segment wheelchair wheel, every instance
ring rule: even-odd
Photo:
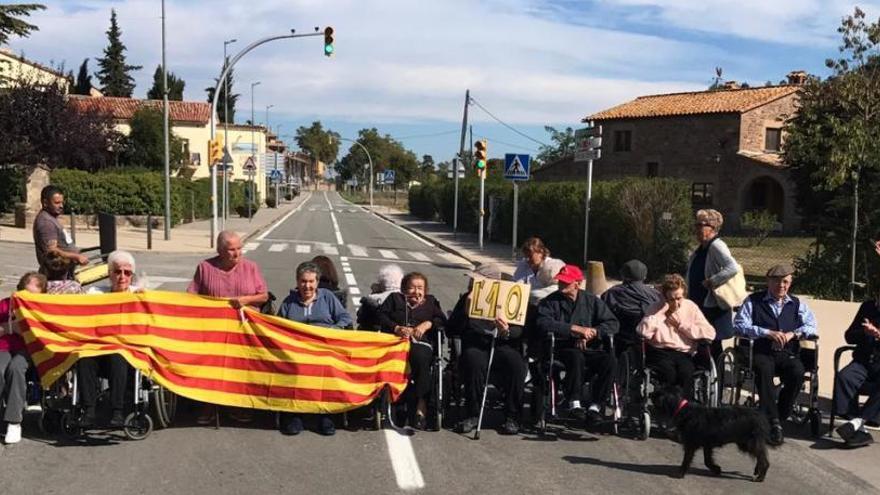
[[[148,437],[151,433],[153,429],[153,421],[149,414],[139,412],[131,412],[125,419],[123,430],[126,436],[127,437],[132,440],[142,440]]]
[[[178,396],[169,390],[160,386],[158,386],[151,391],[152,396],[151,400],[154,416],[156,420],[156,425],[160,428],[168,428],[173,422],[176,412],[178,404]]]
[[[650,437],[651,425],[651,417],[649,412],[646,411],[642,413],[640,424],[638,439],[641,440],[646,440]]]
[[[818,409],[814,408],[808,412],[808,419],[810,427],[810,432],[813,437],[819,437],[821,429],[822,417],[821,413]]]
[[[61,433],[64,438],[71,439],[77,439],[83,435],[83,430],[80,426],[80,418],[73,410],[67,411],[61,416],[60,423]]]

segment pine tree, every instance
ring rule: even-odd
[[[224,122],[225,108],[226,100],[229,104],[228,115],[228,123],[231,124],[235,122],[235,107],[239,94],[233,93],[234,75],[234,70],[230,70],[227,76],[227,85],[230,92],[228,98],[224,98],[226,87],[222,84],[220,85],[217,109],[217,122]],[[210,104],[213,100],[214,94],[214,87],[204,88],[208,95],[207,100]],[[215,87],[219,78],[215,78]],[[228,63],[228,57],[226,62]]]
[[[89,74],[88,65],[89,58],[85,58],[79,68],[78,74],[75,80],[75,85],[71,93],[81,95],[89,95],[92,87],[91,75]]]
[[[134,78],[130,75],[131,71],[141,70],[141,66],[126,65],[125,52],[126,48],[121,39],[121,32],[118,26],[115,9],[111,9],[111,25],[106,33],[108,37],[108,44],[104,51],[104,57],[97,60],[100,68],[97,76],[101,84],[101,91],[107,96],[130,97],[135,87]]]
[[[11,36],[27,37],[33,31],[38,31],[38,27],[19,19],[19,17],[28,17],[34,11],[41,10],[45,10],[45,6],[41,4],[13,4],[11,5],[0,5],[0,45],[6,44]]]
[[[174,101],[182,101],[185,85],[185,81],[179,78],[172,72],[168,72],[168,99]],[[146,95],[148,99],[162,100],[162,94],[163,80],[161,63],[155,70],[153,80],[153,85]]]

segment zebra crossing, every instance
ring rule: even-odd
[[[263,250],[275,254],[284,254],[288,252],[305,255],[345,256],[354,259],[363,259],[407,263],[436,263],[460,265],[468,265],[467,261],[457,255],[443,251],[427,251],[401,250],[367,247],[355,244],[338,245],[324,242],[279,240],[265,239],[261,242],[248,242],[243,249],[244,253],[254,252],[258,250]]]

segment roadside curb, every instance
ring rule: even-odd
[[[439,241],[425,234],[398,222],[386,215],[377,211],[368,208],[361,205],[357,205],[362,207],[365,210],[381,218],[386,221],[398,226],[423,239],[431,243],[440,249],[441,249],[464,259],[476,267],[480,266],[482,262],[476,260],[471,256],[463,251],[450,246]]]

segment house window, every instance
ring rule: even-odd
[[[631,151],[632,131],[626,130],[619,130],[614,132],[614,152],[627,152]]]
[[[201,165],[201,154],[197,152],[190,154],[190,163],[196,165]]]
[[[768,152],[781,152],[781,143],[782,133],[781,129],[777,128],[767,128],[765,131],[765,144],[764,149]]]
[[[713,183],[692,183],[692,206],[711,206],[713,203]]]
[[[654,178],[658,177],[659,173],[659,162],[648,162],[647,164],[646,177],[650,178]]]

